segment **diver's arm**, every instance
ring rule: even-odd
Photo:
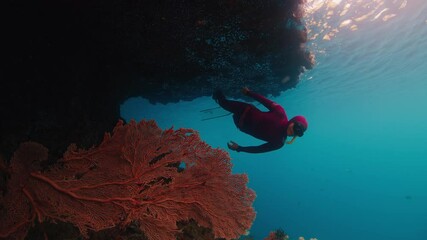
[[[266,143],[258,146],[247,146],[249,147],[238,146],[236,150],[238,152],[257,153],[263,153],[276,150],[281,148],[284,145],[282,144],[276,144],[270,143]]]

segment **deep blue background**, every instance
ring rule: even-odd
[[[230,152],[236,173],[248,173],[250,181],[249,185],[258,194],[254,205],[258,215],[250,232],[257,240],[266,237],[269,231],[278,228],[283,228],[294,240],[299,236],[316,237],[321,240],[357,240],[364,239],[397,240],[427,240],[427,34],[427,3],[422,0],[409,0],[405,8],[393,9],[396,16],[388,21],[370,18],[359,24],[358,31],[341,31],[329,41],[324,41],[320,38],[313,40],[311,47],[317,52],[317,66],[302,77],[302,82],[294,89],[285,92],[272,100],[284,105],[289,118],[300,113],[308,118],[309,127],[304,137],[278,151],[254,155],[243,153]],[[226,141],[233,140],[242,145],[257,145],[263,143],[238,131],[233,124],[231,116],[202,122],[205,117],[220,115],[220,110],[210,114],[203,114],[198,111],[217,106],[211,99],[206,97],[187,102],[165,105],[152,105],[140,98],[130,99],[122,105],[122,116],[126,119],[155,119],[161,128],[180,127],[194,128],[199,131],[203,140],[215,147],[226,148]],[[355,1],[341,1],[352,3],[353,10],[358,7]],[[339,19],[344,20],[353,16],[344,16]]]

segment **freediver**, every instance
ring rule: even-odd
[[[260,110],[256,107],[254,105],[239,101],[228,100],[222,92],[221,90],[216,90],[213,94],[212,98],[224,109],[232,113],[234,122],[238,129],[245,133],[267,142],[258,146],[248,146],[246,147],[238,145],[234,140],[227,143],[229,149],[239,152],[256,153],[262,153],[276,150],[282,148],[285,144],[291,144],[295,141],[296,137],[302,137],[308,126],[308,123],[305,117],[301,116],[296,116],[289,120],[283,107],[259,94],[252,91],[243,86],[242,91],[243,94],[252,98],[264,105],[269,111],[265,112]],[[288,136],[293,136],[292,140],[288,142],[285,141]]]

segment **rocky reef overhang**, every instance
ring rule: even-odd
[[[1,103],[2,116],[0,128],[0,154],[8,160],[21,141],[34,140],[49,148],[51,159],[57,159],[71,142],[86,147],[100,141],[105,131],[110,131],[120,116],[119,107],[128,97],[141,96],[155,103],[167,103],[193,99],[211,94],[213,89],[220,88],[230,97],[240,97],[240,87],[246,86],[262,94],[278,95],[282,91],[296,86],[300,74],[313,66],[313,56],[306,48],[307,32],[302,22],[302,0],[223,0],[215,1],[199,0],[167,1],[65,0],[17,1],[7,0],[2,3],[3,59],[7,60],[1,67]]]

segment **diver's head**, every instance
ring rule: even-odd
[[[287,129],[287,135],[289,136],[293,136],[293,139],[287,144],[291,144],[295,141],[296,137],[302,137],[308,126],[308,123],[305,117],[301,116],[296,116],[290,120],[289,121]]]

